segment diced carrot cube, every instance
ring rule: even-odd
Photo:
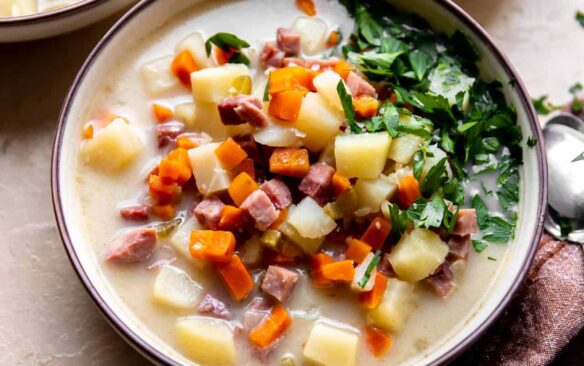
[[[193,57],[189,51],[185,50],[178,54],[174,59],[171,66],[172,71],[182,83],[186,86],[190,88],[191,84],[191,73],[199,69]]]
[[[229,205],[223,207],[218,225],[219,229],[224,230],[235,231],[241,229],[245,224],[245,213],[243,209]]]
[[[340,40],[340,36],[339,31],[335,29],[336,30],[332,30],[327,40],[327,48],[331,48],[335,47],[338,44]]]
[[[187,136],[179,136],[177,139],[177,143],[178,147],[188,150],[198,147],[199,145],[198,143]]]
[[[167,205],[157,205],[153,206],[150,208],[150,212],[154,215],[164,220],[168,220],[173,218],[175,215],[175,211],[174,207],[170,204],[165,204]]]
[[[343,193],[349,190],[351,186],[351,184],[350,180],[341,174],[337,172],[335,172],[333,176],[332,181],[333,192],[336,198],[337,197],[339,196]]]
[[[234,254],[229,262],[218,262],[214,264],[219,274],[228,288],[233,298],[238,301],[243,300],[253,289],[254,285],[253,280],[249,272],[238,255]]]
[[[314,0],[296,0],[296,3],[299,9],[303,11],[306,15],[310,16],[314,16],[317,14],[315,5]]]
[[[311,257],[311,261],[310,265],[313,284],[315,287],[322,288],[332,287],[334,285],[334,281],[328,279],[323,276],[322,271],[322,267],[327,264],[334,263],[334,259],[330,256],[323,253],[319,253]]]
[[[348,247],[345,253],[347,259],[350,259],[357,263],[362,263],[366,256],[371,253],[372,247],[360,240],[356,239],[349,239],[348,242]]]
[[[381,273],[377,272],[373,289],[368,292],[364,292],[359,294],[359,301],[362,306],[367,309],[371,310],[376,308],[380,303],[384,297],[388,282],[388,279]]]
[[[215,262],[228,262],[231,260],[235,246],[235,237],[231,232],[227,231],[199,230],[195,230],[191,232],[189,249],[191,255],[195,258],[207,260]]]
[[[323,265],[322,270],[323,277],[327,279],[335,281],[352,282],[354,277],[355,271],[354,265],[352,260],[344,260],[337,262]]]
[[[156,199],[158,203],[163,204],[172,202],[175,193],[176,187],[175,183],[168,184],[164,183],[160,177],[156,175],[149,175],[149,195]]]
[[[377,250],[382,248],[391,230],[391,224],[388,220],[381,216],[377,216],[370,224],[364,234],[362,235],[361,240],[371,246],[373,250]]]
[[[167,159],[163,159],[159,165],[159,169],[158,174],[160,178],[165,184],[169,184],[173,183],[177,181],[179,177],[181,168],[181,164],[177,161]]]
[[[263,262],[269,265],[273,264],[276,265],[290,265],[295,264],[299,261],[299,256],[289,256],[279,252],[267,248],[262,251]]]
[[[307,150],[302,148],[276,148],[273,152],[269,160],[269,166],[270,172],[287,176],[296,177],[302,177],[307,174],[310,168],[309,155]]]
[[[292,320],[285,308],[281,304],[277,304],[271,311],[270,315],[263,319],[249,334],[249,338],[254,345],[260,348],[265,348],[271,345],[275,341],[290,327]]]
[[[353,105],[355,110],[358,114],[364,118],[370,118],[376,115],[378,111],[379,105],[379,101],[376,99],[368,95],[362,95],[353,99]]]
[[[341,76],[342,79],[346,79],[350,72],[352,71],[353,67],[345,61],[344,60],[340,60],[335,64],[334,69],[334,71]]]
[[[245,158],[240,164],[235,167],[233,171],[235,174],[239,174],[243,172],[247,173],[252,179],[255,179],[255,164],[252,158]]]
[[[374,356],[379,357],[386,353],[390,348],[392,344],[392,339],[391,335],[387,334],[381,330],[371,326],[367,326],[365,330],[366,336],[366,341],[370,349]]]
[[[157,103],[153,103],[155,104],[152,104],[152,110],[155,117],[158,122],[164,122],[172,118],[174,114],[174,112],[169,108],[163,105]]]
[[[285,91],[301,87],[311,91],[312,83],[312,79],[316,75],[304,67],[294,66],[273,70],[270,74],[270,83],[269,90],[271,95],[273,95]]]
[[[167,159],[178,162],[179,166],[179,170],[178,177],[176,180],[179,185],[183,185],[191,178],[192,174],[192,170],[190,161],[187,149],[180,147],[173,150],[167,155]]]
[[[216,155],[226,169],[230,170],[242,162],[248,156],[246,152],[242,149],[240,145],[232,139],[229,138],[221,144],[215,151]]]
[[[247,197],[256,190],[259,189],[259,185],[246,173],[242,172],[235,178],[233,180],[228,187],[228,192],[230,196],[234,202],[236,206],[240,206]]]
[[[86,124],[83,129],[82,136],[85,139],[89,139],[93,138],[94,134],[94,128],[92,123],[90,122]]]
[[[409,208],[421,195],[419,184],[418,180],[413,176],[406,176],[400,181],[399,186],[397,201],[400,208],[404,210]]]
[[[269,115],[284,121],[295,121],[298,117],[302,104],[303,99],[308,90],[304,88],[293,88],[295,89],[279,92],[273,95],[270,101],[268,111]]]

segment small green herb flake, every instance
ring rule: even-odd
[[[355,113],[353,105],[352,97],[347,91],[345,87],[344,83],[341,79],[337,86],[337,92],[341,101],[346,119],[347,119],[351,132],[355,134],[358,134],[362,132],[361,128],[358,125],[355,119]]]
[[[425,162],[424,153],[421,149],[414,155],[413,160],[413,167],[414,177],[419,180],[421,176]]]
[[[580,11],[577,11],[575,15],[575,18],[584,29],[584,13]]]
[[[584,152],[582,152],[582,153],[575,157],[572,161],[572,162],[583,161],[584,159]]]
[[[527,140],[527,146],[531,148],[532,148],[536,146],[538,141],[536,137],[532,136],[530,136]]]
[[[537,98],[532,98],[532,102],[537,113],[537,114],[542,115],[546,115],[553,111],[555,109],[553,105],[548,101],[547,100],[547,95],[545,95],[535,99]]]
[[[245,41],[230,33],[221,32],[217,33],[208,39],[205,43],[205,47],[207,56],[210,56],[213,44],[225,52],[240,51],[241,49],[250,47],[249,43]],[[239,52],[235,52],[229,59],[229,63],[240,63],[249,64],[249,59],[244,55]]]
[[[497,259],[493,257],[489,257],[491,256],[487,257],[488,260],[493,261],[497,261]]]
[[[488,246],[488,244],[482,241],[476,240],[471,240],[473,247],[477,253],[480,253],[485,250]]]
[[[268,76],[268,80],[267,80],[263,95],[263,100],[264,102],[268,102],[270,98],[270,92],[269,94],[270,84],[271,72]]]
[[[359,287],[364,288],[369,280],[371,276],[373,269],[375,269],[379,262],[381,258],[381,252],[382,251],[378,250],[369,264],[362,278],[359,283],[358,282]]]

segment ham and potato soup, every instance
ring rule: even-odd
[[[517,215],[522,138],[514,108],[505,101],[498,81],[481,79],[476,64],[480,56],[464,33],[443,34],[433,31],[421,17],[399,11],[383,2],[284,0],[210,1],[189,10],[132,46],[103,80],[83,123],[76,178],[85,228],[104,274],[126,307],[150,330],[195,363],[210,365],[258,364],[291,365],[367,365],[404,363],[447,340],[479,307],[497,273],[514,234]]]
[[[68,6],[83,0],[0,0],[0,17],[11,17],[24,16],[56,9]]]

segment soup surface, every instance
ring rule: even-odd
[[[37,13],[48,11],[68,6],[80,1],[82,0],[0,0],[0,17],[13,17],[31,15]]]
[[[517,217],[521,135],[513,108],[507,105],[497,83],[481,80],[476,68],[477,52],[462,32],[446,35],[433,32],[424,20],[389,7],[357,3],[346,7],[335,1],[317,1],[314,14],[311,1],[210,1],[184,12],[131,47],[105,78],[86,114],[76,176],[84,228],[105,277],[126,307],[148,329],[194,362],[205,364],[301,364],[342,365],[397,364],[426,355],[451,336],[479,309],[504,260]]]

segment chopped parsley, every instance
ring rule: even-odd
[[[527,140],[527,146],[532,148],[536,146],[538,141],[536,137],[534,136],[529,136]]]
[[[471,242],[473,246],[473,247],[477,253],[480,253],[488,247],[488,244],[483,241],[477,240],[472,240]]]
[[[539,98],[535,99],[536,98],[532,98],[532,102],[536,111],[538,115],[546,115],[550,113],[555,110],[559,109],[559,107],[552,104],[547,100],[548,96],[544,95]]]
[[[352,96],[348,93],[342,80],[340,80],[336,88],[347,120],[352,133],[358,134],[362,132],[361,128],[360,128],[355,119],[355,111],[353,105]]]
[[[264,91],[263,96],[263,100],[264,102],[268,102],[270,99],[270,87],[271,71],[269,75],[268,74],[268,78]]]
[[[477,224],[483,235],[481,243],[487,242],[494,243],[507,243],[514,237],[515,225],[515,218],[509,221],[499,216],[491,216],[485,203],[479,195],[475,195],[472,200],[471,205],[476,211],[477,219]],[[473,246],[478,253],[477,246],[473,241]],[[479,250],[481,247],[479,244]]]
[[[225,52],[232,54],[228,62],[231,63],[242,63],[248,65],[250,61],[245,55],[240,52],[242,49],[250,47],[249,43],[230,33],[221,32],[217,33],[208,39],[205,43],[205,47],[207,56],[210,56],[213,44],[220,49]]]
[[[584,152],[582,152],[582,153],[575,157],[571,162],[575,162],[584,160]]]
[[[569,92],[571,93],[573,97],[571,105],[571,109],[573,113],[577,114],[581,113],[584,108],[584,103],[579,96],[583,89],[582,85],[578,82],[573,85],[569,88]]]
[[[371,274],[378,264],[381,258],[381,252],[382,251],[378,250],[369,264],[362,278],[358,283],[359,287],[364,288],[371,277]]]
[[[575,15],[575,18],[582,27],[584,28],[584,13],[580,11],[577,11]]]
[[[488,260],[493,261],[497,261],[497,259],[493,257],[489,257],[491,256],[487,257]]]

